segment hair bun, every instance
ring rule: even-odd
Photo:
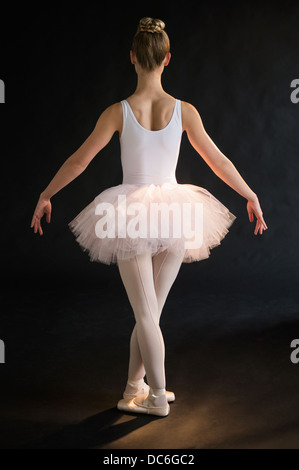
[[[160,33],[164,30],[165,26],[165,24],[162,20],[154,18],[146,17],[145,17],[140,20],[138,28],[138,32]]]

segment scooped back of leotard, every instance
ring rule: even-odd
[[[150,184],[177,183],[175,174],[180,148],[182,132],[181,101],[176,99],[172,116],[167,126],[160,130],[152,131],[145,128],[138,122],[130,106],[126,100],[121,101],[123,113],[123,126],[120,138],[121,154],[121,160],[123,172],[123,184]]]

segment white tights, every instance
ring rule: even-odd
[[[135,316],[136,323],[131,336],[130,345],[130,355],[128,375],[128,380],[135,381],[140,380],[146,374],[149,386],[155,389],[162,389],[166,387],[165,368],[165,348],[162,333],[159,324],[162,310],[171,287],[178,274],[182,261],[183,255],[181,258],[166,250],[153,256],[149,254],[138,255],[129,260],[118,260],[119,271]]]

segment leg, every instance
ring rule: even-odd
[[[137,256],[131,260],[122,261],[118,261],[119,271],[135,316],[136,322],[136,330],[138,342],[143,363],[146,371],[149,384],[152,388],[159,389],[165,388],[164,351],[164,340],[159,325],[158,305],[153,276],[153,267],[151,253]]]
[[[166,250],[165,251],[153,257],[153,266],[154,280],[155,288],[158,302],[159,320],[168,295],[173,284],[179,272],[182,263],[183,257],[179,257],[170,252]]]
[[[176,278],[183,260],[166,250],[152,257],[154,286],[155,288],[158,304],[158,321],[160,321],[162,310],[171,287]],[[136,324],[131,335],[130,348],[130,356],[128,377],[130,381],[137,381],[143,378],[145,374],[145,370],[139,346],[137,334]],[[130,387],[127,387],[126,392],[130,393]]]

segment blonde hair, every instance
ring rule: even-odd
[[[135,53],[138,61],[140,63],[141,67],[150,71],[161,65],[166,55],[170,50],[170,43],[169,38],[164,29],[166,24],[162,20],[148,17],[144,17],[140,21],[132,43],[132,49]]]

